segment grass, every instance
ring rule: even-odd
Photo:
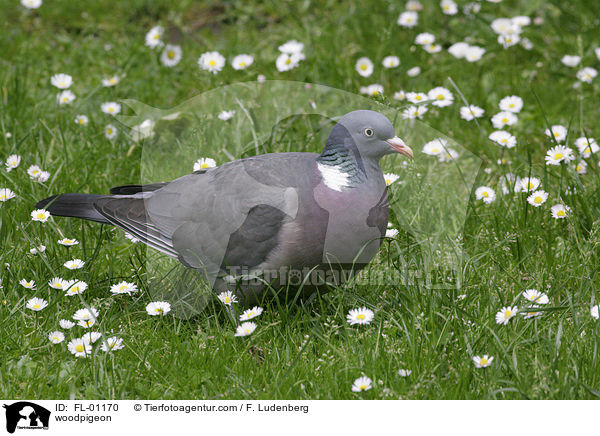
[[[148,0],[80,2],[49,0],[37,11],[27,12],[16,1],[0,0],[3,21],[11,24],[0,35],[0,159],[14,152],[24,157],[17,171],[0,171],[0,187],[10,187],[19,197],[0,205],[0,345],[0,396],[7,398],[328,399],[557,399],[594,398],[600,395],[599,327],[589,308],[599,300],[600,204],[598,154],[588,159],[588,173],[580,176],[570,168],[544,166],[544,156],[551,143],[543,132],[551,123],[569,126],[568,145],[579,136],[598,137],[598,80],[573,89],[575,71],[559,63],[563,54],[580,54],[583,66],[599,67],[596,55],[598,6],[593,2],[524,1],[482,2],[482,11],[474,17],[442,15],[437,1],[424,1],[417,29],[402,29],[394,23],[405,6],[399,2],[206,2]],[[452,107],[429,110],[422,123],[396,122],[399,135],[411,139],[417,158],[408,170],[389,158],[383,169],[401,174],[406,183],[392,185],[393,219],[400,236],[384,245],[368,272],[394,277],[426,271],[434,281],[460,283],[459,289],[429,289],[424,280],[393,279],[369,285],[353,284],[326,295],[290,305],[267,304],[253,336],[238,339],[224,310],[213,302],[195,318],[149,317],[144,309],[150,298],[145,248],[130,244],[118,230],[73,219],[55,218],[41,225],[28,216],[37,200],[61,192],[105,193],[113,186],[185,173],[195,158],[208,155],[221,163],[253,151],[248,120],[237,117],[225,126],[189,117],[185,136],[171,131],[168,124],[157,140],[140,146],[122,133],[115,142],[104,138],[103,127],[114,120],[100,112],[101,102],[132,99],[165,111],[217,87],[254,80],[260,72],[269,78],[319,84],[354,93],[370,83],[382,83],[387,99],[351,100],[352,104],[373,105],[391,113],[405,104],[388,98],[398,89],[423,91],[445,85],[456,97]],[[100,309],[99,331],[124,338],[125,348],[109,355],[99,351],[90,359],[76,359],[66,349],[66,343],[51,345],[46,335],[86,303]],[[325,131],[318,118],[308,116],[260,127],[261,142],[268,151],[318,151]],[[511,131],[518,139],[517,148],[502,151],[485,139],[493,129],[489,122],[502,96],[521,95],[526,105]],[[527,26],[523,34],[535,44],[531,52],[517,46],[504,51],[488,25],[495,17],[542,16],[544,24]],[[471,64],[443,52],[433,55],[411,47],[416,34],[430,30],[445,47],[466,37],[488,51],[482,60]],[[453,139],[464,157],[469,152],[477,159],[463,175],[420,154],[422,144],[439,133]],[[507,172],[538,176],[551,198],[541,208],[532,208],[521,194],[500,195],[499,177]],[[504,305],[526,306],[520,292],[531,287],[547,292],[550,300],[541,317],[526,319],[519,315],[504,327],[496,324],[493,316]],[[168,29],[169,39],[183,46],[184,60],[172,70],[161,65],[157,53],[143,46],[145,32],[160,22]],[[227,67],[216,76],[200,71],[195,62],[202,52],[217,49],[229,59],[240,52],[255,55],[255,65],[241,72]],[[278,46],[292,37],[305,43],[306,60],[289,73],[278,73],[274,66]],[[73,75],[76,101],[68,107],[58,107],[48,78],[59,71]],[[45,285],[54,276],[83,279],[91,286],[83,295],[67,298]],[[349,309],[366,305],[376,312],[373,324],[351,328],[344,319]],[[499,196],[490,206],[468,197],[471,184],[494,186]],[[463,99],[487,110],[479,124],[462,120],[457,113]],[[110,295],[109,286],[121,280],[134,280],[143,290],[133,297]],[[374,75],[365,80],[354,71],[355,60],[365,54],[376,63]],[[178,139],[180,158],[163,167],[160,145]],[[52,173],[44,185],[29,180],[25,169],[34,163]],[[363,373],[374,380],[374,388],[361,394],[351,393],[351,383]],[[574,210],[567,220],[552,220],[549,207],[562,201]],[[35,295],[49,300],[49,306],[39,313],[24,309],[26,301]],[[490,368],[474,369],[471,357],[484,354],[495,356]],[[401,57],[401,67],[387,71],[378,65],[390,53]],[[100,79],[117,73],[126,76],[115,88],[101,88]],[[283,92],[261,97],[283,106],[296,95]],[[75,257],[87,261],[83,270],[67,271],[61,264]],[[68,249],[55,243],[62,235],[77,238],[81,244]],[[88,114],[90,123],[83,128],[72,122],[77,114]],[[224,102],[214,101],[195,109],[213,113]],[[18,282],[23,278],[37,281],[37,291],[24,289]],[[32,256],[28,249],[41,243],[47,246],[45,254]],[[404,72],[418,64],[423,73],[411,79]],[[336,109],[325,97],[318,102],[325,113]],[[409,231],[415,215],[424,233]],[[400,367],[413,370],[408,378],[397,376]],[[500,157],[510,158],[510,166],[496,164]],[[574,194],[564,195],[566,187],[577,188]],[[430,244],[437,235],[444,244]],[[82,333],[78,326],[67,337]]]

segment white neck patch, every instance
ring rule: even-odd
[[[350,181],[350,174],[344,172],[337,166],[333,166],[317,163],[317,166],[323,178],[323,183],[328,187],[336,191],[342,191],[342,188],[350,186],[349,179]]]

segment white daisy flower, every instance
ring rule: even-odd
[[[585,67],[577,72],[576,76],[578,80],[583,81],[581,82],[591,83],[592,79],[596,77],[598,73],[596,69],[589,67]]]
[[[438,155],[438,158],[439,162],[450,162],[457,159],[458,158],[458,154],[455,150],[450,148],[446,148],[442,153]]]
[[[515,147],[517,143],[515,137],[508,132],[503,130],[499,130],[491,133],[488,138],[499,145],[507,148],[511,148]]]
[[[355,309],[350,310],[347,316],[347,322],[351,325],[359,324],[364,325],[370,324],[374,318],[374,312],[366,307]]]
[[[527,26],[531,24],[531,18],[527,16],[516,16],[510,19],[515,26],[523,27]]]
[[[171,311],[171,307],[170,303],[162,301],[158,301],[156,302],[152,302],[147,305],[146,308],[147,313],[152,316],[163,316],[167,314],[167,313]]]
[[[477,106],[473,105],[468,105],[470,106],[464,106],[460,108],[460,114],[461,118],[466,119],[464,120],[470,121],[474,119],[475,118],[479,118],[483,115],[484,111],[483,109]]]
[[[551,214],[553,218],[558,219],[565,219],[571,210],[568,206],[560,204],[557,204],[551,207]]]
[[[384,179],[387,187],[388,186],[389,186],[399,179],[399,175],[392,173],[385,173],[384,175]]]
[[[239,316],[239,320],[242,321],[246,321],[254,318],[257,317],[262,314],[263,310],[263,308],[256,306],[254,307],[246,310]]]
[[[476,189],[475,194],[477,200],[482,200],[484,203],[489,204],[493,202],[496,198],[496,194],[494,190],[492,188],[485,186],[481,186]]]
[[[59,105],[68,104],[72,103],[76,98],[75,94],[69,90],[65,90],[57,94],[57,101]]]
[[[29,281],[25,279],[21,279],[19,282],[20,285],[27,289],[35,289],[35,281]]]
[[[116,115],[120,113],[121,109],[121,105],[115,102],[106,102],[101,104],[101,111],[107,114],[112,115]]]
[[[159,47],[163,45],[162,39],[164,32],[164,28],[161,26],[155,26],[146,34],[145,39],[145,45],[151,48]]]
[[[396,237],[399,233],[400,232],[396,229],[392,228],[387,228],[389,229],[386,229],[385,237],[388,238],[392,238]]]
[[[221,120],[225,121],[229,120],[234,116],[235,112],[235,110],[232,110],[228,111],[223,111],[218,114],[218,118]]]
[[[494,358],[493,356],[484,355],[482,356],[475,356],[472,358],[475,366],[475,368],[484,368],[490,366]]]
[[[518,307],[516,306],[512,307],[508,306],[503,308],[496,314],[495,318],[497,323],[500,324],[507,325],[510,319],[516,315],[518,311]]]
[[[353,382],[352,388],[351,388],[353,392],[360,392],[370,390],[372,387],[372,380],[369,378],[365,376],[358,378]]]
[[[50,341],[54,344],[56,344],[60,343],[64,341],[65,337],[64,333],[63,333],[59,331],[56,331],[49,333],[48,337]]]
[[[79,244],[79,243],[80,242],[75,239],[68,238],[65,238],[58,240],[58,244],[65,246],[73,246]]]
[[[578,65],[581,60],[581,56],[571,55],[564,55],[561,60],[561,62],[565,65],[569,67],[574,67]]]
[[[115,336],[112,336],[103,341],[101,348],[102,351],[109,352],[122,349],[124,348],[123,341],[123,339]]]
[[[110,140],[114,139],[117,136],[118,132],[117,128],[113,125],[112,124],[108,124],[105,128],[104,131],[105,137]]]
[[[555,140],[560,143],[561,142],[565,140],[567,135],[567,130],[564,126],[560,125],[553,125],[552,127],[551,125],[551,129],[552,130],[548,129],[545,130],[545,134],[550,137],[554,137]]]
[[[400,61],[399,57],[395,56],[387,56],[382,60],[382,64],[384,68],[393,68],[397,67],[400,63]]]
[[[128,239],[133,243],[139,243],[141,240],[137,238],[131,234],[127,232],[124,232],[124,237]]]
[[[31,212],[31,216],[33,221],[38,221],[44,223],[49,219],[50,215],[50,214],[47,210],[41,209],[37,209]]]
[[[16,195],[11,189],[7,188],[0,188],[0,202],[5,202],[11,199],[16,197]]]
[[[522,294],[524,298],[530,302],[538,304],[546,304],[549,302],[549,298],[546,294],[535,289],[526,289]]]
[[[42,253],[46,250],[46,246],[42,245],[37,246],[39,247],[34,247],[30,249],[30,254],[35,255],[41,253]]]
[[[515,33],[506,33],[504,34],[500,34],[497,39],[498,43],[504,47],[505,49],[515,45],[519,43],[521,39],[519,34]]]
[[[520,179],[517,184],[519,188],[520,189],[516,192],[524,191],[522,192],[528,192],[535,191],[540,185],[540,179],[539,179],[535,177],[525,177],[527,178]]]
[[[600,305],[594,305],[590,310],[590,312],[591,316],[595,319],[599,319],[600,317],[600,312],[599,314],[600,306]]]
[[[427,102],[429,99],[428,95],[424,93],[420,92],[410,92],[406,93],[406,98],[410,103],[417,104]]]
[[[224,304],[229,306],[230,305],[237,302],[237,298],[235,294],[231,291],[224,291],[218,295],[218,299]]]
[[[34,297],[34,298],[28,300],[26,305],[26,309],[27,308],[34,311],[40,311],[46,307],[48,306],[48,302],[45,300],[41,298]]]
[[[448,52],[453,56],[460,59],[461,58],[465,58],[465,57],[470,46],[465,42],[458,42],[453,44],[448,48]]]
[[[437,53],[441,51],[443,49],[442,48],[441,44],[431,44],[427,45],[424,45],[423,48],[425,51],[431,54]]]
[[[20,164],[21,160],[21,156],[12,154],[14,155],[9,155],[5,162],[7,172],[9,172],[12,170],[17,168]]]
[[[89,118],[85,115],[77,115],[75,118],[75,123],[80,125],[85,126],[89,123]]]
[[[595,139],[591,138],[583,137],[578,137],[574,143],[584,158],[589,158],[592,154],[597,152],[600,148],[597,143]]]
[[[508,126],[515,124],[518,120],[517,116],[511,112],[503,111],[494,115],[491,119],[492,125],[493,123],[494,128],[498,129],[502,129],[503,127]]]
[[[216,167],[216,162],[214,159],[210,158],[201,158],[193,164],[193,171],[198,171],[214,167]]]
[[[539,308],[540,307],[536,305],[532,305],[525,308],[526,311],[521,312],[521,315],[526,319],[534,318],[535,317],[540,316],[544,313],[541,311],[534,310]]]
[[[97,319],[99,311],[93,307],[88,308],[84,308],[77,310],[73,316],[74,320],[78,321],[78,325],[79,325],[85,328],[88,328],[94,325]]]
[[[279,72],[283,72],[291,70],[299,65],[300,62],[303,58],[303,56],[299,54],[293,54],[283,53],[277,57],[276,62],[276,67]]]
[[[500,110],[509,112],[518,113],[520,112],[523,106],[523,100],[518,96],[507,96],[500,100],[499,105]]]
[[[202,54],[198,60],[198,64],[201,69],[216,74],[221,71],[224,66],[226,61],[225,57],[216,51],[210,51]]]
[[[447,146],[447,141],[442,138],[437,138],[425,144],[422,151],[426,154],[433,156],[438,156],[443,153]]]
[[[379,84],[371,84],[366,87],[362,87],[361,86],[360,91],[362,94],[366,94],[372,96],[377,96],[383,94],[384,90],[383,86]]]
[[[481,47],[477,46],[468,46],[465,51],[464,54],[464,58],[469,62],[475,62],[481,59],[484,54],[485,54],[485,50]]]
[[[405,99],[406,97],[405,92],[401,90],[394,93],[393,98],[400,101]]]
[[[300,54],[303,52],[304,48],[304,44],[296,40],[291,40],[278,47],[278,49],[280,52],[292,55],[295,54]]]
[[[408,108],[404,109],[402,113],[402,117],[405,119],[422,119],[424,114],[428,111],[428,108],[424,105],[421,105],[417,106],[409,106]]]
[[[443,87],[435,87],[428,92],[427,96],[428,100],[430,100],[432,105],[439,107],[444,107],[452,104],[454,99],[452,93],[447,89]]]
[[[63,264],[63,266],[70,270],[81,269],[85,264],[85,262],[80,259],[74,259],[72,260],[67,261]]]
[[[116,75],[114,75],[114,76],[102,79],[102,86],[106,87],[110,87],[115,86],[120,82],[120,77]]]
[[[587,163],[584,161],[582,160],[575,165],[575,170],[578,174],[583,175],[587,173]]]
[[[418,76],[421,72],[421,68],[417,66],[412,68],[411,68],[405,73],[410,77],[414,77]]]
[[[161,55],[160,59],[162,64],[168,67],[172,67],[177,65],[181,61],[182,55],[182,50],[179,45],[175,45],[167,44],[164,49]]]
[[[52,76],[50,80],[51,84],[56,87],[60,89],[66,89],[70,87],[72,85],[73,81],[71,76],[67,74],[64,74],[60,73],[62,74],[57,74]]]
[[[77,357],[86,357],[92,353],[92,347],[90,343],[86,341],[82,338],[77,338],[70,341],[67,346],[69,351]]]
[[[97,340],[101,338],[102,334],[99,332],[87,332],[80,338],[82,339],[86,342],[92,344],[96,342]]]
[[[398,371],[398,375],[402,377],[407,377],[411,375],[412,371],[409,369],[399,369]]]
[[[233,335],[237,337],[242,337],[251,335],[255,330],[257,326],[254,322],[244,322],[236,328],[236,333]]]
[[[548,193],[542,190],[540,190],[533,192],[527,199],[527,200],[532,206],[537,207],[541,206],[544,202],[545,203],[548,197]]]
[[[69,320],[61,319],[59,322],[59,326],[64,329],[71,329],[76,324]]]
[[[453,0],[442,0],[440,4],[443,13],[447,15],[453,15],[457,14],[458,10],[457,5]]]
[[[42,4],[42,0],[21,0],[21,5],[28,9],[35,9],[39,8]]]
[[[514,23],[510,18],[498,18],[492,21],[491,26],[492,30],[497,34],[515,33],[519,26]]]
[[[245,54],[235,56],[232,60],[231,65],[234,70],[243,70],[247,68],[253,64],[254,60],[254,59],[251,55]]]
[[[434,35],[430,33],[425,32],[417,35],[415,39],[415,44],[422,45],[430,45],[434,43],[435,41],[435,37]]]
[[[71,280],[67,280],[57,277],[55,277],[48,282],[48,284],[51,288],[65,291],[75,283],[76,282]]]
[[[576,158],[572,149],[565,146],[559,145],[552,148],[546,153],[545,160],[547,165],[560,165],[561,162],[568,162],[572,161]]]
[[[77,281],[70,287],[68,289],[65,294],[65,295],[70,296],[72,296],[80,294],[84,292],[88,287],[87,283],[86,283],[82,281]]]
[[[402,27],[405,27],[410,28],[415,27],[418,23],[418,16],[417,12],[413,11],[406,11],[402,13],[401,13],[397,21],[397,24]]]
[[[363,77],[369,77],[373,72],[373,63],[369,58],[365,57],[362,57],[358,59],[356,63],[355,68],[359,75]]]
[[[134,293],[138,291],[138,288],[136,284],[124,281],[121,282],[111,286],[110,291],[111,293],[116,294],[130,294]]]

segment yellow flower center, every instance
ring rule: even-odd
[[[80,353],[85,351],[85,346],[81,344],[79,344],[75,346],[75,350],[76,352],[80,352]]]
[[[121,291],[125,290],[126,288],[127,290],[127,286],[126,285],[122,285],[120,288]]]
[[[485,358],[481,358],[480,360],[480,364],[483,366],[487,365],[488,361],[489,360]]]
[[[167,54],[168,58],[173,59],[175,57],[175,53],[173,51],[169,51]]]
[[[362,386],[361,384],[359,388],[362,392],[363,391],[367,389],[367,387],[364,383]]]
[[[114,78],[109,79],[109,83],[111,84],[115,84],[117,83],[117,79],[113,77]]]
[[[579,163],[576,167],[576,171],[580,172],[581,170],[582,172],[583,168]]]
[[[157,33],[153,36],[153,40],[154,38],[155,40],[159,38],[161,36]]]
[[[53,340],[56,341],[60,340],[59,339],[59,337],[57,336],[53,336]]]
[[[202,163],[200,167],[203,169],[205,168],[209,168],[209,165],[206,163]]]
[[[508,139],[505,138],[500,141],[500,142],[505,144],[506,143],[508,142]]]
[[[58,283],[56,283],[55,286],[57,288],[62,288],[62,284]]]
[[[45,214],[41,213],[38,213],[37,216],[38,219],[45,219]]]
[[[358,316],[357,314],[357,319],[359,320],[363,320],[365,319],[365,315],[363,314],[359,314]]]
[[[553,133],[554,137],[559,137],[560,135],[560,133],[559,132],[555,132]]]
[[[387,184],[388,186],[392,183],[390,179],[385,179],[386,186]]]
[[[231,298],[227,296],[228,297],[225,297],[224,301],[225,303],[229,303],[231,302]]]
[[[36,309],[40,309],[41,307],[41,305],[37,303],[33,305],[33,308]]]
[[[210,60],[209,63],[210,66],[216,66],[216,62],[214,60]]]
[[[528,190],[529,188],[530,190],[535,188],[535,186],[532,182],[528,182],[527,186]]]
[[[557,216],[562,217],[566,216],[566,214],[564,210],[560,210],[557,212]]]
[[[433,153],[437,153],[440,151],[438,150],[440,149],[436,148],[432,150]]]
[[[6,200],[7,198],[7,196],[3,194],[4,195],[0,195],[0,200]]]
[[[245,67],[246,65],[246,63],[245,62],[241,62],[240,65],[241,67]]]
[[[422,100],[422,96],[418,95],[416,97],[415,95],[415,100]]]
[[[444,95],[440,94],[437,96],[438,101],[439,100],[443,100],[444,99]]]
[[[539,196],[538,196],[534,198],[534,202],[537,204],[541,204],[543,202],[543,198]]]
[[[508,119],[506,117],[502,119],[502,123],[508,123]]]
[[[367,70],[367,65],[365,64],[361,64],[360,67],[361,70],[363,71]]]
[[[114,108],[113,107],[109,107],[108,110],[109,112],[113,112],[114,110]]]
[[[511,108],[515,107],[514,103],[510,103],[509,106]]]
[[[161,313],[163,313],[163,309],[161,308],[156,308],[155,311],[157,313],[163,314]]]
[[[379,93],[379,91],[377,90],[373,90],[372,93],[372,95],[378,95]]]
[[[289,57],[288,60],[287,58],[285,62],[287,66],[288,65],[291,63],[291,59]]]
[[[590,153],[591,151],[590,147],[587,147],[584,151],[584,153]]]
[[[484,196],[482,197],[487,197],[485,198],[489,197],[489,193],[485,191],[484,191],[482,195]]]
[[[107,132],[109,135],[113,133],[113,130],[112,129],[108,129]]]
[[[504,313],[505,318],[508,318],[512,316],[512,311],[508,310],[507,309]]]
[[[558,160],[563,158],[564,156],[563,154],[559,152],[560,153],[556,153],[554,156],[555,159]]]

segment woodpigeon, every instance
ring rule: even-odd
[[[392,123],[383,115],[375,111],[360,110],[347,113],[334,125],[321,154],[292,152],[258,155],[189,174],[167,183],[119,186],[111,189],[110,195],[64,194],[41,200],[35,207],[45,208],[53,215],[81,218],[120,227],[149,246],[181,262],[187,267],[200,270],[215,292],[233,291],[242,302],[254,303],[269,289],[301,289],[303,293],[339,285],[350,275],[364,267],[376,254],[386,231],[389,207],[386,186],[378,160],[385,155],[397,152],[412,159],[413,152],[395,133]]]

